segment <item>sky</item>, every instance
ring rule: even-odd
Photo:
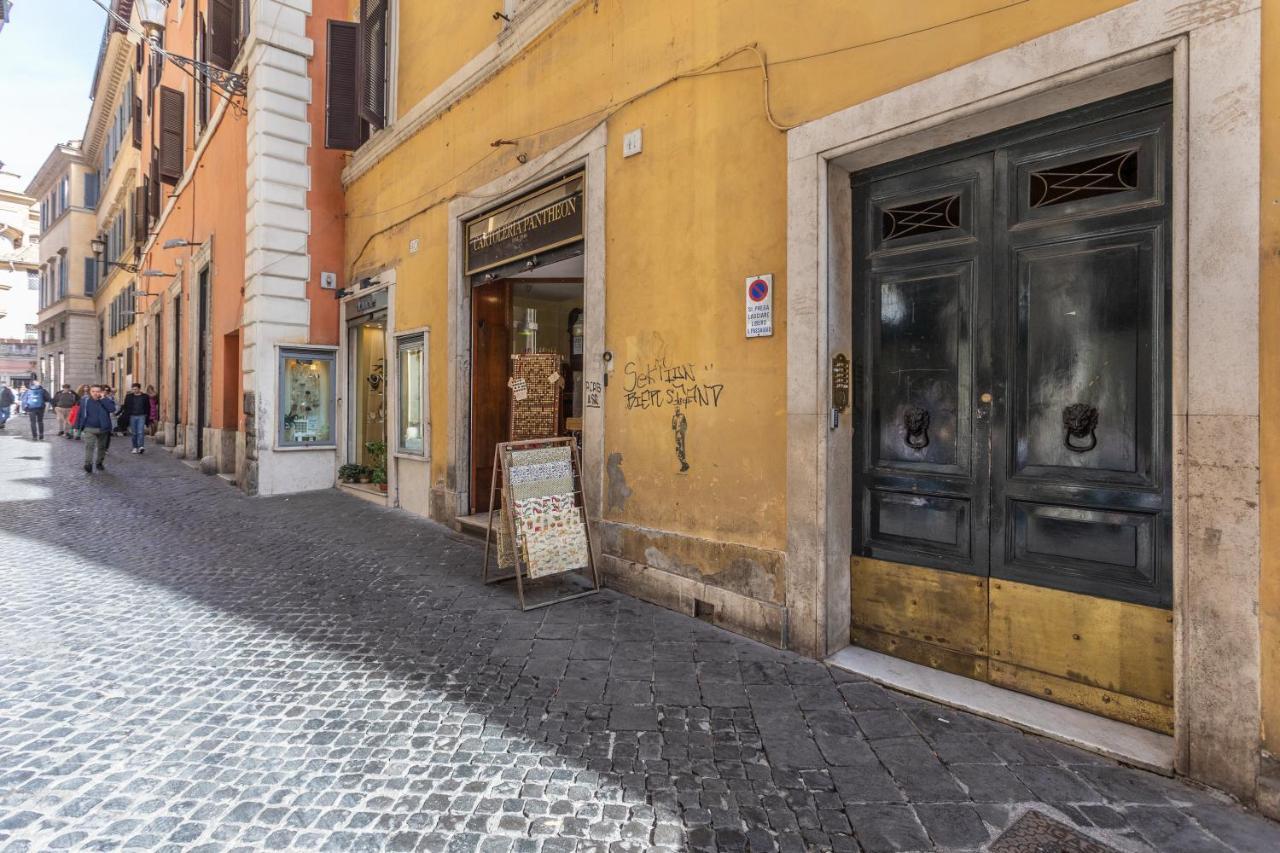
[[[24,188],[56,144],[81,137],[91,104],[89,96],[106,14],[90,0],[13,0],[10,21],[0,32],[0,158],[6,171],[19,173]]]

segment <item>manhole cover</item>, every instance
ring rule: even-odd
[[[990,853],[1118,853],[1115,849],[1097,842],[1064,823],[1050,818],[1037,811],[1028,811],[1004,832],[989,848]]]

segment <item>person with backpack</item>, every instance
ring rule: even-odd
[[[33,380],[27,390],[22,396],[22,405],[29,417],[32,440],[40,441],[44,440],[44,422],[45,408],[49,401],[48,393],[37,380]]]
[[[59,428],[58,435],[63,436],[67,434],[69,430],[71,408],[77,403],[77,398],[70,384],[63,384],[62,388],[52,396],[51,403],[54,409]]]
[[[104,387],[97,385],[91,385],[89,391],[89,395],[80,401],[78,416],[74,426],[82,431],[85,441],[85,454],[84,469],[87,474],[92,474],[94,470],[103,471],[113,423],[112,415],[116,410],[115,402],[104,394]]]
[[[11,409],[15,401],[15,397],[13,391],[9,388],[7,384],[0,384],[0,430],[4,429],[11,413]]]

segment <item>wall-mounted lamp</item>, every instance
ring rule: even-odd
[[[138,265],[124,263],[113,261],[104,261],[103,256],[106,250],[106,241],[100,237],[95,237],[90,241],[90,245],[97,261],[107,267],[115,266],[130,274],[136,274],[140,271]]]
[[[511,18],[503,12],[499,11],[495,11],[492,16],[493,20],[502,20],[511,23]]]
[[[140,276],[146,278],[167,278],[176,277],[178,273],[168,273],[155,269],[148,269],[140,273]],[[148,293],[144,295],[157,295]]]
[[[162,52],[161,41],[166,25],[166,12],[170,0],[134,0],[134,6],[145,34],[150,44],[152,55],[158,60],[167,59],[194,76],[202,76],[213,86],[229,96],[247,94],[247,78],[243,75],[234,73],[211,64],[194,60],[166,50]]]
[[[175,238],[164,241],[162,248],[166,250],[191,247],[203,246],[203,242],[194,242],[181,238]]]

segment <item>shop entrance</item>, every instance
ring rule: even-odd
[[[385,288],[351,302],[347,322],[348,379],[347,398],[348,425],[347,462],[374,469],[385,462],[387,431],[387,292]]]
[[[469,508],[474,515],[489,512],[495,446],[504,441],[576,435],[581,438],[584,402],[584,175],[575,172],[467,223],[466,271],[471,289],[471,358]]]
[[[1171,245],[1170,86],[1164,85],[855,175],[855,459],[852,639],[864,646],[1161,731],[1172,732],[1172,526],[1170,389]]]
[[[495,446],[514,437],[534,437],[533,432],[549,432],[556,436],[581,435],[583,399],[583,261],[579,255],[526,272],[474,285],[472,296],[472,512],[488,512]],[[526,376],[525,389],[511,388],[521,374],[539,370],[562,380],[541,396]],[[529,424],[529,417],[537,418],[537,424]]]

